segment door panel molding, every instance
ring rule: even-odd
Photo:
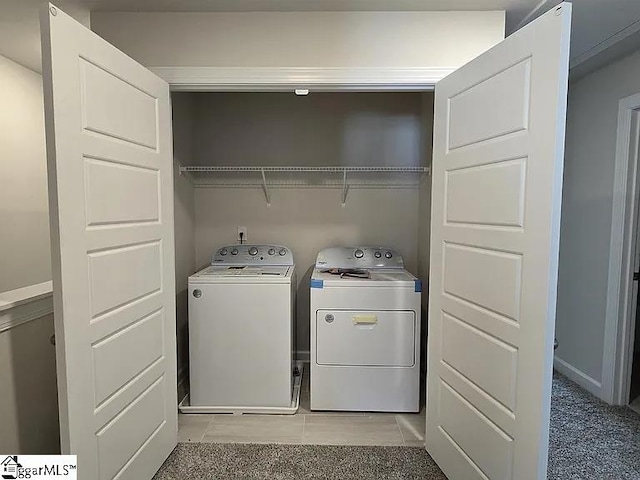
[[[80,476],[95,479],[118,478],[122,480],[152,478],[177,443],[177,398],[173,199],[173,160],[169,85],[51,4],[43,9],[41,19],[51,237],[54,314],[62,453],[78,455]]]
[[[537,480],[546,479],[560,226],[560,215],[568,73],[571,4],[563,3],[440,81],[435,87],[434,158],[432,172],[432,220],[430,266],[426,448],[450,479]]]

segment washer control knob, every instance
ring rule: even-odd
[[[235,248],[231,250],[231,254],[233,255],[237,255],[238,254],[238,250]]]
[[[287,254],[287,250],[283,248],[284,249],[279,250],[279,255],[281,256],[285,256]]]
[[[257,255],[258,251],[259,250],[255,247],[251,247],[250,249],[249,247],[248,253],[252,256],[253,256]]]
[[[387,259],[391,259],[393,255],[392,254],[390,251],[387,251],[385,254],[385,256]]]
[[[374,257],[377,258],[381,258],[382,254],[380,251],[376,251],[374,254]]]
[[[275,255],[276,252],[274,248],[270,248],[268,251],[268,254],[271,255]]]
[[[222,248],[224,249],[220,250],[220,255],[225,256],[228,254],[228,250],[226,248]]]
[[[202,295],[202,291],[199,289],[194,289],[192,295],[196,298],[200,298]]]
[[[359,249],[358,249],[354,252],[354,256],[359,259],[364,257],[364,253],[363,250]]]
[[[334,320],[334,316],[331,314],[327,314],[325,317],[325,321],[328,323],[332,323]]]

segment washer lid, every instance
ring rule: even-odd
[[[271,266],[267,265],[263,266],[228,266],[214,265],[208,267],[193,275],[193,277],[247,277],[286,277],[289,271],[293,267],[287,266]]]

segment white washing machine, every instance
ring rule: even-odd
[[[301,368],[294,363],[295,267],[291,251],[286,247],[275,245],[244,245],[223,246],[213,255],[212,264],[189,278],[189,327],[190,395],[181,404],[181,411],[192,413],[267,413],[294,414],[298,407]]]
[[[405,270],[402,256],[390,248],[362,247],[335,247],[319,252],[310,283],[311,327],[311,352],[310,405],[312,410],[372,411],[388,412],[418,412],[420,397],[420,314],[421,281]]]

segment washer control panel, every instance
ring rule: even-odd
[[[278,245],[235,244],[219,248],[213,255],[211,265],[227,265],[231,266],[244,265],[293,265],[293,256],[291,250],[287,247]]]
[[[362,269],[375,268],[404,268],[403,257],[396,251],[387,247],[365,247],[356,246],[352,247],[334,247],[325,249],[319,252],[317,258],[315,267],[320,269],[339,268],[358,268]]]

